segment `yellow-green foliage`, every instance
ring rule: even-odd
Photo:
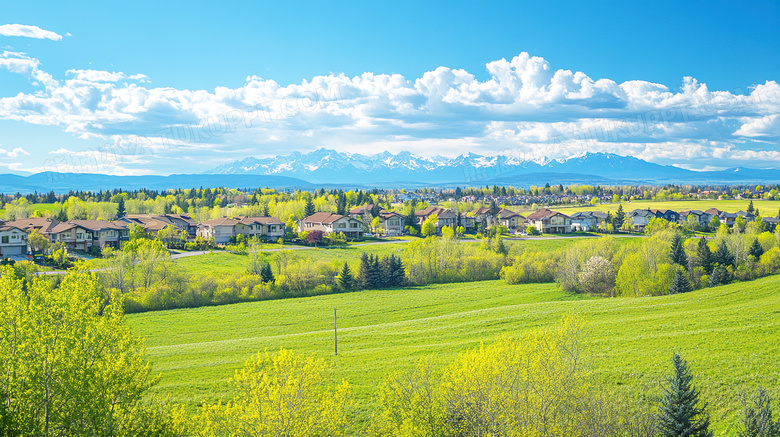
[[[132,435],[133,417],[141,406],[141,396],[153,382],[141,343],[124,323],[121,302],[114,296],[105,295],[96,276],[84,272],[72,273],[66,276],[57,288],[52,288],[46,279],[39,277],[31,281],[18,277],[12,268],[4,267],[0,276],[0,365],[3,370],[0,374],[0,394],[3,400],[0,409],[0,427],[12,435],[41,436],[66,436]]]
[[[192,420],[190,434],[205,437],[228,436],[265,436],[308,437],[345,435],[348,426],[347,413],[350,388],[346,381],[331,390],[324,387],[325,361],[309,356],[301,355],[282,349],[277,354],[261,353],[250,358],[242,369],[238,370],[231,381],[235,387],[235,397],[227,403],[204,404]]]
[[[428,361],[423,361],[412,371],[394,376],[380,390],[381,412],[375,417],[374,433],[385,436],[548,436],[580,435],[588,421],[584,407],[592,395],[588,378],[579,361],[582,319],[566,317],[557,329],[532,331],[518,338],[504,337],[493,344],[462,353],[437,376]]]

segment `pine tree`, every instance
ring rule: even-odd
[[[311,198],[310,197],[306,199],[305,211],[304,212],[305,217],[308,217],[314,214],[315,214],[316,210],[313,202]]]
[[[369,281],[370,289],[382,288],[383,286],[382,268],[380,259],[378,255],[374,255],[369,257],[370,262],[369,273]]]
[[[612,221],[615,230],[620,230],[625,220],[625,212],[624,212],[622,204],[620,204],[616,213]]]
[[[760,258],[763,254],[764,250],[760,243],[755,238],[748,252],[748,255],[755,257],[756,259]]]
[[[268,203],[265,203],[263,206],[263,216],[266,217],[270,217],[270,212],[269,210]]]
[[[677,234],[674,238],[671,247],[671,251],[670,256],[673,263],[677,264],[686,268],[687,270],[688,264],[688,258],[685,252],[683,242],[681,235]]]
[[[700,393],[690,384],[693,377],[690,373],[686,362],[679,354],[675,353],[672,359],[674,370],[674,374],[671,378],[667,378],[669,385],[665,392],[658,414],[659,435],[665,437],[710,437],[714,434],[708,429],[710,418],[706,410],[706,404],[700,404],[699,397]]]
[[[406,274],[402,259],[398,256],[392,256],[393,260],[394,259],[392,271],[392,286],[399,287],[405,285],[406,281]]]
[[[125,204],[124,197],[120,197],[118,203],[116,216],[119,218],[124,217],[126,213],[125,208]]]
[[[675,294],[686,293],[692,291],[692,286],[686,274],[682,270],[678,269],[674,277],[672,284],[670,288],[670,294]]]
[[[709,287],[728,284],[732,280],[731,274],[728,270],[726,266],[718,265],[713,271],[710,277],[709,282]]]
[[[749,203],[748,207],[746,212],[749,214],[753,214],[755,210],[754,207],[752,200]]]
[[[719,246],[714,255],[714,261],[721,266],[734,266],[736,261],[734,256],[729,250],[727,246],[725,241],[721,241]]]
[[[702,266],[707,274],[711,274],[713,269],[713,255],[710,249],[705,237],[701,237],[698,243],[697,250],[697,256],[699,265]]]
[[[409,212],[404,218],[404,227],[409,226],[413,228],[418,229],[418,225],[414,207],[413,204],[410,208]]]
[[[496,253],[500,254],[505,256],[508,255],[508,250],[504,243],[502,238],[500,237],[502,236],[497,236],[498,241],[495,249]]]
[[[773,421],[772,415],[771,400],[765,389],[759,388],[755,395],[749,401],[744,395],[742,400],[743,408],[742,424],[745,431],[738,433],[738,437],[776,437],[780,436],[780,421]]]
[[[269,263],[265,263],[262,267],[260,273],[262,282],[265,283],[274,282],[275,280],[273,273],[271,269],[271,265]]]
[[[64,222],[68,221],[68,217],[66,212],[62,206],[60,210],[57,214],[55,218],[56,220],[60,222]]]
[[[347,262],[345,262],[340,272],[339,277],[339,285],[342,290],[349,290],[353,287],[354,279],[351,271],[349,266]]]

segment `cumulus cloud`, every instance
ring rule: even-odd
[[[355,77],[333,74],[283,86],[272,80],[250,75],[240,88],[218,87],[212,91],[151,87],[147,76],[94,70],[68,70],[63,81],[40,69],[40,62],[26,54],[6,51],[0,55],[0,68],[28,77],[41,88],[36,92],[0,99],[0,118],[58,127],[82,138],[106,140],[116,156],[141,156],[132,150],[172,160],[199,158],[235,159],[251,155],[266,155],[326,146],[346,151],[367,152],[412,150],[424,154],[495,153],[506,149],[519,150],[531,157],[563,157],[587,151],[627,154],[658,162],[685,165],[716,165],[734,159],[760,159],[760,165],[780,166],[780,155],[755,148],[755,141],[769,142],[768,149],[776,148],[780,126],[780,85],[770,80],[745,92],[712,90],[693,78],[684,78],[678,90],[645,81],[616,82],[605,78],[595,79],[582,72],[554,68],[544,59],[523,53],[509,60],[503,59],[487,63],[488,79],[481,81],[465,70],[440,67],[412,80],[400,75],[365,73]],[[134,159],[124,162],[129,166],[144,166],[145,160]]]
[[[37,26],[14,24],[7,24],[3,25],[0,25],[0,36],[8,36],[23,37],[39,39],[47,39],[55,41],[61,41],[62,36],[54,32],[42,29]]]
[[[30,153],[23,149],[18,147],[11,150],[9,151],[2,148],[0,148],[0,158],[15,158],[24,155],[30,155]]]

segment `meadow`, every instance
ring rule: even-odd
[[[550,209],[557,210],[569,215],[580,211],[598,211],[615,213],[622,204],[625,212],[637,209],[670,209],[678,212],[688,210],[705,210],[711,208],[716,208],[720,210],[733,213],[740,210],[746,211],[751,200],[712,200],[705,199],[701,200],[660,201],[648,200],[637,200],[629,202],[599,204],[594,206],[572,205],[554,205]],[[754,199],[753,203],[763,217],[776,217],[780,209],[780,200],[758,200]],[[517,212],[531,212],[530,205],[526,208],[520,208]]]
[[[312,262],[323,261],[336,264],[340,266],[345,262],[349,263],[355,273],[363,253],[381,256],[402,255],[406,242],[398,243],[374,243],[351,245],[345,247],[323,248],[317,248],[301,246],[283,246],[268,244],[262,246],[264,260],[271,262],[275,254],[280,250],[286,250],[290,260],[300,259]],[[236,274],[245,273],[250,263],[250,258],[246,255],[235,254],[225,251],[216,251],[203,255],[179,258],[176,263],[188,271],[213,275]],[[572,243],[577,238],[554,238],[550,239],[531,239],[519,241],[506,240],[506,244],[509,249],[514,245],[522,244],[543,250],[554,250]],[[460,240],[464,244],[479,244],[481,240]],[[620,242],[628,242],[631,238],[619,238]]]
[[[364,420],[372,409],[375,387],[392,373],[410,368],[417,360],[428,356],[441,367],[461,352],[495,340],[502,335],[516,335],[531,329],[555,326],[565,314],[578,314],[587,321],[585,361],[592,370],[595,384],[607,390],[641,394],[651,401],[661,393],[664,376],[670,373],[672,352],[679,351],[690,363],[705,400],[709,403],[717,435],[734,435],[742,393],[763,385],[776,399],[780,390],[780,275],[751,281],[675,295],[649,298],[595,298],[563,292],[554,284],[508,285],[502,281],[436,285],[190,309],[144,313],[126,316],[135,333],[146,339],[147,353],[155,372],[161,372],[161,383],[152,391],[191,406],[206,398],[213,400],[229,396],[229,377],[252,355],[260,351],[285,348],[323,358],[332,366],[331,381],[348,380],[353,386],[358,404],[355,420]],[[338,308],[339,355],[333,356],[333,308]]]

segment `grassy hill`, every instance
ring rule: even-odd
[[[323,357],[333,365],[333,380],[347,379],[353,386],[363,415],[369,410],[375,385],[390,373],[410,367],[418,358],[433,355],[435,362],[444,365],[458,353],[502,336],[556,324],[564,314],[579,314],[587,320],[586,359],[600,386],[658,395],[664,378],[669,373],[672,351],[680,351],[689,362],[721,436],[735,428],[740,394],[764,385],[776,398],[780,393],[780,277],[770,277],[752,282],[736,284],[679,295],[650,298],[593,298],[565,293],[553,284],[511,286],[499,281],[364,292],[131,315],[127,318],[137,334],[145,338],[154,370],[163,374],[156,391],[178,401],[193,403],[205,398],[213,399],[228,395],[228,379],[254,352],[282,347]],[[339,308],[339,356],[333,357],[333,307]]]

